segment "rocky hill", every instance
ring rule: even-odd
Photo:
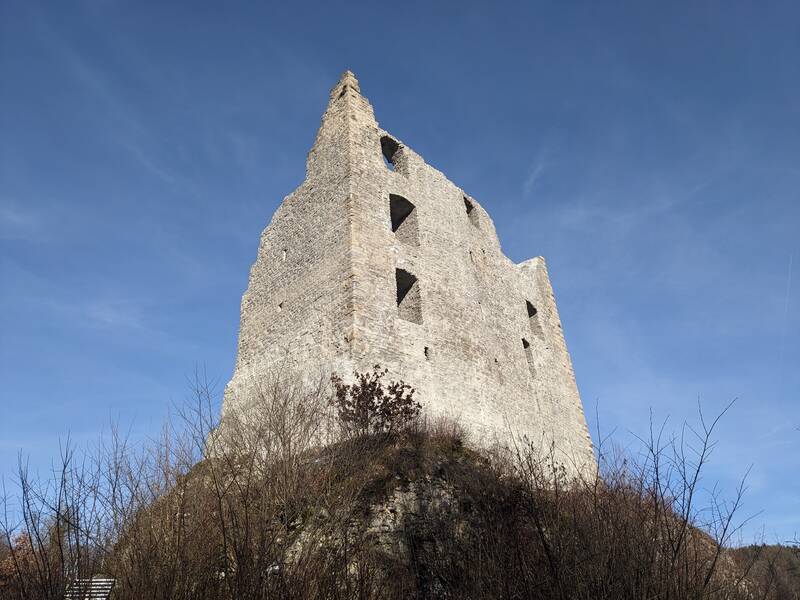
[[[355,437],[298,457],[289,464],[263,462],[256,456],[202,461],[181,481],[173,492],[143,512],[117,548],[108,567],[132,583],[119,589],[119,597],[277,598],[795,598],[797,578],[781,558],[765,568],[765,553],[727,550],[629,473],[604,482],[569,482],[523,449],[515,456],[470,449],[457,425],[413,429],[398,433]]]

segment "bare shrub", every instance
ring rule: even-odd
[[[514,456],[471,449],[461,426],[451,420],[418,418],[419,407],[407,385],[382,383],[385,372],[377,368],[348,386],[338,379],[299,377],[285,369],[263,376],[247,404],[217,422],[213,386],[200,374],[193,381],[193,399],[151,444],[136,450],[116,429],[93,449],[78,453],[68,442],[51,477],[37,478],[20,462],[17,493],[5,493],[0,550],[0,598],[57,599],[71,579],[104,573],[117,579],[117,599],[418,598],[671,598],[722,599],[789,598],[790,578],[775,579],[783,560],[779,550],[750,554],[730,552],[743,485],[731,503],[700,494],[701,473],[713,450],[714,422],[683,429],[674,437],[653,428],[640,456],[602,451],[600,476],[583,480],[568,479],[553,450],[543,457],[532,445],[517,448]]]
[[[357,435],[364,435],[372,433],[390,433],[403,430],[419,416],[421,405],[414,400],[414,389],[401,381],[393,381],[384,386],[382,380],[389,370],[381,370],[380,365],[375,365],[372,372],[354,372],[355,382],[351,384],[345,384],[339,376],[335,374],[330,378],[334,388],[332,404],[336,409],[340,421],[347,432]]]
[[[555,448],[544,456],[534,444],[518,448],[514,458],[502,453],[493,454],[489,468],[477,468],[461,479],[450,476],[445,481],[459,491],[452,502],[426,505],[422,518],[414,516],[405,528],[414,575],[427,593],[463,598],[775,598],[769,577],[751,573],[752,561],[735,564],[727,547],[741,524],[734,521],[744,489],[741,484],[732,502],[724,502],[712,493],[702,504],[698,485],[714,445],[712,435],[719,418],[708,424],[701,415],[699,428],[684,427],[678,435],[663,440],[663,431],[650,433],[641,458],[601,453],[601,476],[582,480],[567,476]]]

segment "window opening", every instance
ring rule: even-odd
[[[422,324],[422,316],[420,290],[417,278],[412,274],[402,269],[396,269],[396,300],[398,308],[399,316],[405,320],[413,322],[418,324]]]
[[[524,338],[522,338],[523,349],[525,353],[529,371],[532,377],[535,377],[535,368],[533,352],[529,342]]]
[[[469,200],[466,196],[463,197],[466,213],[474,227],[479,227],[478,213],[473,202]]]
[[[395,194],[389,194],[390,208],[391,229],[395,233],[398,240],[402,242],[414,245],[418,245],[419,241],[418,232],[417,213],[415,209],[415,205],[403,197]]]
[[[397,164],[397,160],[400,147],[399,143],[395,140],[388,136],[384,136],[380,139],[382,155],[385,163],[388,169],[394,171]]]
[[[541,323],[537,309],[530,301],[526,300],[526,307],[530,331],[534,337],[541,339],[544,337]]]

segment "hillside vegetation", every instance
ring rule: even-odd
[[[422,420],[412,390],[401,383],[385,383],[378,369],[347,385],[337,378],[311,386],[276,377],[244,416],[231,415],[221,429],[211,417],[208,387],[196,387],[198,405],[146,452],[132,452],[118,435],[85,456],[67,449],[55,480],[37,481],[20,469],[19,522],[5,522],[5,546],[0,545],[0,598],[61,598],[71,578],[102,573],[117,578],[115,597],[167,599],[356,598],[518,598],[745,599],[798,597],[797,555],[789,548],[756,546],[730,551],[738,499],[697,506],[699,476],[712,448],[713,423],[701,426],[690,449],[677,438],[662,443],[654,435],[640,461],[624,457],[601,461],[600,473],[589,481],[568,479],[555,449],[543,455],[530,443],[512,449],[476,450],[457,422]]]

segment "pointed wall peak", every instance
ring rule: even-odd
[[[314,178],[318,176],[333,177],[345,176],[349,172],[355,161],[354,153],[364,148],[374,149],[372,144],[363,140],[378,131],[372,108],[367,99],[361,95],[358,80],[350,70],[343,72],[338,82],[331,91],[330,99],[314,144],[308,156],[307,165],[308,178]],[[375,148],[380,148],[376,141]],[[381,156],[377,153],[376,160]]]
[[[346,70],[341,76],[338,82],[332,90],[330,95],[332,100],[336,99],[345,93],[349,88],[360,95],[360,89],[358,80],[352,71]]]

